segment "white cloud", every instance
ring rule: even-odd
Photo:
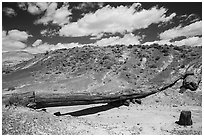
[[[33,36],[28,34],[24,31],[15,30],[11,30],[7,32],[5,31],[2,32],[2,48],[3,52],[8,51],[14,51],[21,50],[26,47],[26,44],[25,43],[28,38],[29,37]]]
[[[41,12],[41,10],[36,6],[37,5],[29,4],[28,8],[28,12],[34,15],[42,13]]]
[[[74,8],[78,10],[84,10],[82,11],[86,10],[89,10],[91,8],[96,8],[94,7],[102,8],[104,4],[103,2],[83,2],[81,3],[75,7]]]
[[[45,36],[50,37],[58,35],[58,31],[54,29],[43,29],[45,30],[41,30],[40,32],[42,36]]]
[[[32,45],[33,47],[40,46],[38,45],[42,44],[42,40],[41,39],[37,39]]]
[[[59,43],[51,47],[50,50],[63,49],[63,48],[67,49],[77,47],[82,47],[86,45],[87,44],[82,44],[71,42],[73,43],[64,43],[66,44]]]
[[[19,3],[18,5],[20,8],[25,10],[26,8],[27,10],[27,11],[33,15],[37,15],[40,14],[45,11],[48,7],[48,2],[30,2],[26,3]]]
[[[12,30],[8,31],[8,33],[7,37],[10,39],[18,41],[26,41],[28,37],[32,36],[33,35],[29,35],[27,32],[23,31],[21,31],[14,29],[16,30]]]
[[[26,44],[22,42],[13,40],[9,40],[3,39],[2,46],[2,50],[3,52],[12,51],[17,51],[22,49],[26,47]]]
[[[190,14],[185,20],[186,21],[190,21],[192,23],[200,20],[200,17],[198,15],[194,14]]]
[[[190,36],[202,35],[202,21],[198,21],[196,22],[184,27],[179,26],[171,29],[167,30],[160,34],[160,39],[167,40],[173,39],[181,36],[192,37]]]
[[[87,44],[82,44],[84,45],[77,43],[64,43],[66,44],[59,43],[55,45],[56,44],[53,44],[43,43],[39,45],[34,47],[28,47],[23,50],[32,54],[41,53],[46,53],[44,52],[54,50],[61,49],[65,49],[63,48],[67,49],[75,47],[81,47],[86,45]]]
[[[99,9],[94,13],[89,13],[87,14],[82,18],[75,22],[65,25],[60,29],[59,34],[62,36],[72,36],[77,37],[81,36],[96,35],[100,33],[105,33],[103,32],[111,33],[113,34],[117,32],[122,33],[127,32],[131,32],[136,29],[146,28],[153,23],[166,22],[172,19],[172,18],[177,14],[173,13],[171,15],[166,17],[165,13],[167,12],[167,9],[163,8],[159,8],[153,7],[152,8],[147,10],[145,8],[139,11],[135,10],[141,6],[141,4],[139,3],[135,3],[130,6],[130,7],[126,6],[122,6],[122,5],[115,8],[108,5],[100,9]]]
[[[89,38],[92,39],[99,39],[103,37],[105,35],[102,33],[97,34],[96,36],[92,35],[94,37]]]
[[[70,17],[71,13],[72,14],[70,10],[68,10],[69,5],[68,4],[64,4],[62,7],[57,9],[57,3],[55,2],[50,4],[49,4],[44,15],[39,19],[35,21],[35,24],[39,24],[48,25],[48,23],[58,24],[59,25],[63,25],[67,23],[69,23]]]
[[[157,40],[159,41],[147,42],[146,42],[141,45],[150,45],[154,44],[165,45],[163,44],[171,45],[172,43],[168,41],[170,40]]]
[[[190,38],[186,38],[179,41],[170,42],[169,40],[164,40],[149,42],[147,42],[141,45],[151,45],[156,43],[157,44],[162,45],[166,44],[168,45],[183,46],[181,45],[189,46],[193,46],[191,47],[196,46],[202,46],[202,37],[188,37]]]
[[[5,37],[7,32],[3,30],[2,33],[2,38],[4,38]]]
[[[189,46],[202,46],[202,37],[189,37],[191,38],[187,38],[180,41],[176,41],[172,44],[175,45],[180,46],[184,45]]]
[[[35,24],[39,24],[48,25],[50,23],[54,24],[63,25],[69,23],[71,12],[72,11],[68,9],[69,5],[68,3],[64,2],[65,3],[61,6],[63,7],[58,8],[58,3],[56,2],[29,2],[25,3],[22,2],[18,3],[18,7],[22,9],[23,10],[27,10],[30,14],[35,15],[42,14],[42,16],[33,23]]]
[[[27,10],[27,6],[25,2],[18,2],[18,7],[23,10]]]
[[[17,15],[14,9],[6,7],[7,8],[3,8],[3,12],[4,12],[6,16],[11,17],[12,17]]]
[[[139,42],[140,37],[139,36],[135,36],[132,34],[125,34],[127,35],[123,35],[125,36],[121,38],[117,36],[114,37],[104,38],[98,41],[95,41],[97,42],[93,44],[100,46],[117,45],[115,44],[122,45],[128,45],[132,44],[133,45],[140,44],[140,40]]]

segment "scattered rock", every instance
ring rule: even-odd
[[[7,90],[7,91],[11,91],[15,90],[15,87],[9,87]]]
[[[54,115],[56,116],[60,116],[62,114],[59,112],[55,112]]]
[[[174,104],[173,107],[177,107],[179,106]]]
[[[130,105],[130,100],[129,99],[124,101],[123,105],[128,106]]]
[[[183,87],[187,89],[191,89],[189,90],[194,91],[198,88],[198,82],[199,84],[198,80],[199,82],[198,78],[197,78],[193,75],[194,76],[190,75],[186,77],[183,81]]]
[[[157,103],[159,103],[159,100],[157,99],[154,101]]]
[[[187,89],[185,87],[181,86],[179,92],[180,93],[184,93]]]
[[[42,111],[46,112],[46,109],[44,108],[40,110],[42,110]]]
[[[133,99],[135,98],[131,99],[131,101],[134,105],[136,103],[135,99]]]
[[[142,103],[141,99],[135,99],[135,102],[139,104],[143,104]]]

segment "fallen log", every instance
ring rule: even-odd
[[[20,93],[10,94],[3,96],[3,102],[7,102],[5,104],[11,105],[10,104],[26,106],[32,108],[38,109],[39,108],[52,107],[63,106],[84,105],[102,103],[108,103],[118,101],[124,101],[130,99],[137,99],[144,98],[148,96],[162,91],[172,86],[178,81],[181,79],[186,78],[186,75],[193,75],[191,74],[187,74],[184,76],[180,76],[161,87],[156,89],[150,88],[152,89],[144,89],[146,90],[142,91],[139,89],[126,89],[119,92],[114,93],[110,92],[111,94],[107,93],[103,95],[92,93],[86,92],[74,94],[71,94],[63,92],[58,92],[54,93],[50,92],[34,92]]]

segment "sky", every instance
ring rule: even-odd
[[[3,2],[2,5],[2,52],[25,51],[34,54],[64,48],[80,47],[86,45],[104,46],[120,44],[127,45],[135,45],[139,44],[144,45],[150,45],[154,43],[180,46],[184,45],[189,46],[202,46],[202,2],[134,2],[76,2],[78,3],[70,2],[17,2]]]

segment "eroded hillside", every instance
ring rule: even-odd
[[[201,83],[202,51],[202,47],[189,47],[185,46],[179,47],[163,45],[153,45],[149,46],[135,45],[126,46],[120,45],[104,47],[87,46],[79,48],[64,49],[48,52],[44,54],[40,54],[29,60],[18,64],[10,68],[9,73],[3,74],[2,84],[3,88],[2,100],[3,100],[2,120],[3,124],[2,131],[3,134],[76,134],[131,134],[129,135],[141,134],[202,134],[202,108],[202,88]],[[179,112],[184,109],[192,110],[192,115],[193,125],[189,127],[183,127],[174,123],[179,117]],[[110,101],[115,99],[124,100],[129,107],[121,106],[125,104],[115,104]],[[29,107],[35,108],[35,110],[28,108]],[[139,98],[143,98],[140,100],[135,100]]]
[[[180,47],[163,45],[155,45],[157,44],[149,46],[139,45],[133,45],[125,46],[121,45],[102,47],[88,46],[72,48],[73,49],[61,49],[41,54],[32,59],[16,65],[12,69],[11,73],[3,75],[3,89],[8,90],[12,89],[12,87],[18,91],[25,91],[27,92],[32,91],[40,93],[45,92],[53,93],[64,92],[71,95],[82,93],[90,95],[123,94],[137,93],[140,94],[151,92],[154,90],[165,90],[168,86],[172,86],[182,77],[183,81],[183,85],[176,88],[196,90],[201,81],[202,53],[201,47],[188,47],[184,46]]]
[[[14,71],[9,74],[3,76],[3,83],[11,83],[14,81],[21,79],[28,78],[28,77],[36,82],[42,81],[52,81],[56,78],[63,77],[60,79],[75,78],[80,76],[84,77],[88,75],[99,84],[103,84],[107,83],[116,82],[118,86],[120,85],[123,87],[130,86],[132,87],[146,85],[150,83],[156,85],[160,85],[171,77],[178,74],[182,73],[189,67],[197,68],[201,67],[201,61],[202,57],[201,48],[197,47],[193,48],[188,47],[158,46],[160,45],[144,46],[137,45],[133,46],[128,46],[116,45],[118,46],[99,47],[85,46],[87,47],[68,49],[62,49],[54,51],[44,54],[38,56],[28,61],[21,63],[17,65],[13,68]],[[17,83],[13,86],[21,86],[21,82]]]

